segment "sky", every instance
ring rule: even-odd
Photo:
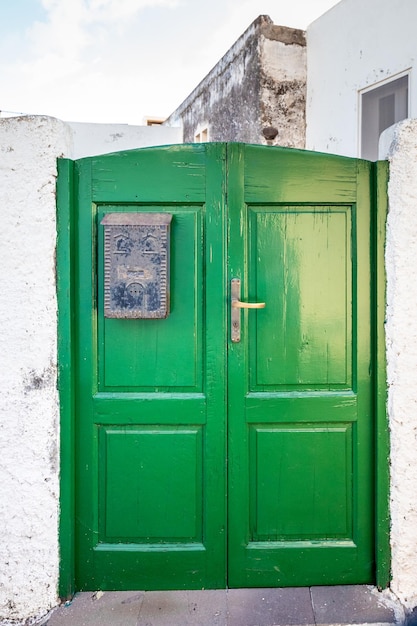
[[[190,93],[258,15],[269,15],[275,24],[305,29],[309,24],[336,4],[338,0],[2,0],[0,14],[0,116],[15,113],[47,115],[68,121],[142,125],[146,116],[166,118]]]

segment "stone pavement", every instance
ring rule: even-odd
[[[372,586],[338,586],[330,587],[260,589],[244,589],[179,591],[85,592],[76,594],[72,601],[56,609],[44,623],[48,626],[320,626],[358,625],[387,626],[406,624],[403,608],[387,591],[380,593]]]

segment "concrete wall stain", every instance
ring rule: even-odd
[[[24,379],[24,385],[25,393],[27,393],[47,388],[51,385],[51,382],[56,380],[56,367],[52,365],[40,372],[36,372],[35,370],[31,369]]]

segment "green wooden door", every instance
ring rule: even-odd
[[[297,151],[273,150],[253,146],[233,146],[229,179],[229,278],[242,278],[242,300],[266,302],[265,309],[242,311],[241,342],[229,344],[229,414],[228,418],[229,506],[229,586],[279,586],[365,583],[374,580],[373,514],[373,432],[371,387],[370,164],[353,160]]]
[[[76,520],[77,529],[76,583],[78,589],[131,589],[221,587],[225,585],[225,372],[224,349],[225,302],[221,287],[224,257],[222,180],[224,167],[224,148],[213,145],[206,149],[187,147],[135,151],[79,161],[78,168],[77,279],[77,392],[76,423],[77,431]],[[172,215],[170,272],[171,312],[166,319],[112,319],[104,317],[104,249],[102,217],[114,212],[164,212]]]
[[[209,144],[140,150],[81,160],[75,163],[76,223],[75,249],[76,477],[76,584],[78,589],[156,589],[302,585],[370,582],[374,581],[370,274],[370,165],[353,160],[288,150],[233,144]],[[104,316],[104,215],[118,213],[171,213],[170,279],[171,311],[166,319],[111,319]],[[241,311],[241,341],[231,341],[231,279],[241,279],[241,301],[265,301],[265,309]]]

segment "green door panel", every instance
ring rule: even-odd
[[[265,309],[244,312],[241,342],[229,345],[228,393],[229,541],[229,585],[233,587],[349,584],[370,582],[374,577],[372,439],[370,276],[370,165],[338,157],[234,145],[236,170],[229,182],[229,218],[230,240],[229,256],[234,262],[228,278],[241,277],[246,300],[266,302]]]
[[[76,485],[75,516],[77,589],[168,589],[349,584],[374,582],[374,502],[371,292],[371,166],[367,162],[293,150],[235,144],[206,144],[143,149],[80,160],[74,163],[75,227],[75,449]],[[166,319],[117,319],[104,317],[104,215],[120,212],[165,213],[172,215],[170,254],[170,313]],[[230,341],[230,280],[241,279],[241,301],[266,303],[265,309],[241,310],[241,341]]]
[[[225,302],[217,281],[224,271],[223,200],[215,191],[223,184],[224,148],[213,146],[141,150],[79,161],[77,316],[78,323],[77,484],[77,589],[131,589],[221,587],[225,585],[225,397],[224,370]],[[104,242],[102,220],[107,213],[166,212],[173,215],[171,238],[171,311],[167,319],[109,319],[104,317]]]

